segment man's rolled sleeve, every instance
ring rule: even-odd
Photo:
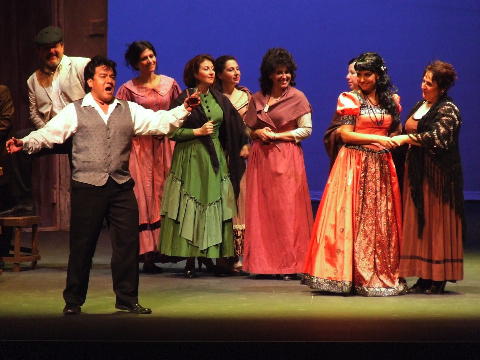
[[[182,126],[184,120],[190,113],[184,108],[183,104],[170,110],[163,110],[155,111],[143,108],[142,106],[132,102],[128,102],[130,109],[132,118],[134,122],[134,130],[136,135],[169,135],[178,128]]]

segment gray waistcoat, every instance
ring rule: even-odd
[[[131,179],[128,167],[131,144],[131,140],[134,135],[133,123],[129,107],[126,101],[121,100],[110,116],[106,125],[96,110],[92,106],[81,107],[82,100],[74,102],[78,120],[78,127],[76,132],[73,136],[72,161],[72,180],[96,186],[103,186],[111,176],[119,185]]]

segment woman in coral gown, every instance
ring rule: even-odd
[[[400,106],[398,96],[395,94],[382,58],[377,53],[364,53],[357,58],[355,65],[360,90],[340,94],[336,111],[341,115],[343,124],[339,129],[344,145],[339,152],[326,184],[313,228],[305,265],[305,283],[315,290],[326,292],[345,294],[354,293],[365,296],[386,296],[403,294],[406,288],[403,282],[399,281],[399,254],[401,235],[401,201],[397,177],[390,150],[397,145],[389,136],[398,131]]]
[[[144,262],[143,271],[147,273],[161,272],[161,268],[155,266],[156,255],[160,232],[160,210],[165,180],[170,168],[175,142],[165,136],[161,137],[148,135],[133,137],[129,166],[130,172],[135,182],[134,192],[136,197],[139,209],[139,229],[140,255],[143,255]],[[180,93],[180,88],[175,79],[164,75],[156,74],[156,50],[149,41],[135,41],[130,44],[125,54],[125,58],[130,67],[138,71],[138,77],[128,81],[119,88],[116,97],[120,99],[136,102],[144,107],[156,111],[169,109],[171,103]]]

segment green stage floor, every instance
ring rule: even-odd
[[[196,279],[185,279],[182,275],[182,264],[162,264],[165,273],[153,275],[140,275],[140,304],[153,308],[153,315],[136,316],[115,311],[109,264],[110,249],[107,236],[103,234],[98,246],[90,281],[88,297],[80,316],[64,317],[61,312],[63,306],[62,291],[65,283],[67,251],[67,233],[41,233],[41,259],[36,270],[25,269],[17,274],[7,269],[0,277],[0,340],[107,341],[393,341],[415,342],[420,341],[476,342],[480,340],[480,251],[468,251],[465,257],[465,280],[455,284],[447,284],[448,295],[411,295],[383,298],[346,297],[318,295],[296,281],[270,280],[254,280],[244,276],[218,278],[201,272]]]

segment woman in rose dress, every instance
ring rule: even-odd
[[[310,136],[312,130],[311,107],[305,95],[295,87],[295,74],[296,66],[290,52],[281,48],[274,48],[267,51],[262,61],[260,82],[261,90],[253,95],[244,121],[250,129],[253,141],[247,166],[246,217],[243,270],[258,275],[279,275],[286,280],[294,279],[302,271],[313,219],[306,175],[301,141]]]
[[[398,96],[395,94],[382,58],[377,53],[364,53],[358,57],[354,65],[357,75],[359,89],[340,94],[336,111],[341,117],[342,124],[339,130],[344,146],[340,149],[326,184],[313,228],[305,265],[305,283],[313,289],[331,293],[348,294],[353,293],[365,296],[387,296],[403,294],[407,287],[399,279],[399,253],[402,234],[401,213],[401,201],[398,181],[390,150],[397,146],[390,136],[398,131],[400,107]]]
[[[250,91],[245,87],[239,85],[241,78],[241,71],[237,59],[230,55],[224,55],[219,57],[215,60],[216,88],[222,92],[230,101],[243,119],[245,116],[251,96]],[[243,255],[243,248],[245,228],[245,202],[246,178],[243,174],[240,184],[240,193],[237,200],[237,216],[234,217],[233,222],[235,245],[235,258],[229,258],[218,259],[217,264],[218,270],[222,269],[228,273],[237,273],[241,272],[242,268],[241,256]],[[245,144],[240,155],[246,160],[249,153],[249,144]]]
[[[157,250],[160,232],[160,211],[165,179],[169,172],[175,143],[167,137],[149,136],[138,136],[133,139],[129,167],[130,172],[135,182],[134,190],[139,209],[139,230],[140,252],[144,259],[143,272],[150,273],[160,272],[161,268],[157,267],[154,263],[157,257]],[[138,71],[137,77],[124,83],[118,90],[116,98],[135,102],[154,111],[163,110],[169,110],[171,101],[177,98],[181,91],[179,86],[173,78],[156,73],[157,67],[156,50],[149,41],[135,41],[130,44],[125,54],[126,63],[133,69]]]

